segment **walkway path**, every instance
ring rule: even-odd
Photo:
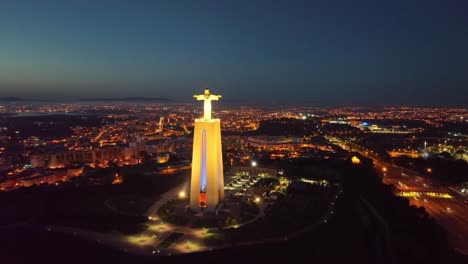
[[[180,185],[173,188],[160,196],[160,198],[151,205],[147,210],[144,215],[148,217],[152,217],[156,216],[159,209],[159,208],[170,200],[176,197],[181,190],[183,190],[186,185],[185,183]]]

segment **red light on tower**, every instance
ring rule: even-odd
[[[199,199],[199,207],[206,207],[206,193],[204,192],[200,192]]]

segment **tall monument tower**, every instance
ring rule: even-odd
[[[220,203],[224,198],[224,182],[221,139],[220,119],[211,119],[211,100],[217,100],[222,96],[210,94],[209,90],[205,89],[204,94],[200,95],[194,95],[195,99],[204,101],[204,114],[203,118],[195,119],[194,131],[192,165],[190,201],[190,209],[196,211],[203,207],[208,212],[214,212]]]

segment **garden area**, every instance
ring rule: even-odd
[[[273,239],[282,237],[318,221],[326,214],[329,209],[330,202],[337,191],[336,187],[324,186],[317,184],[301,183],[302,187],[299,189],[288,188],[286,196],[278,196],[279,198],[265,209],[265,215],[257,221],[237,229],[232,228],[227,230],[222,231],[231,243],[235,243],[254,240],[259,238],[268,239]]]
[[[151,197],[146,197],[138,195],[123,195],[119,196],[115,196],[105,201],[105,205],[110,209],[117,213],[124,215],[128,215],[133,216],[143,215],[146,211],[152,204],[155,201],[159,198],[159,196]]]

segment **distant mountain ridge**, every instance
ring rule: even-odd
[[[139,101],[150,101],[169,102],[174,102],[174,100],[166,98],[150,97],[122,97],[118,98],[81,98],[77,100],[80,101],[90,101],[109,102],[116,102]]]
[[[33,99],[28,99],[16,97],[0,97],[0,102],[20,102],[18,101],[25,102],[38,102],[43,100]]]
[[[175,102],[175,100],[170,99],[166,98],[150,97],[124,97],[106,98],[102,97],[94,98],[90,98],[68,99],[56,99],[58,100],[50,99],[43,100],[41,99],[33,99],[17,97],[9,96],[11,97],[0,97],[0,102],[54,102],[58,101],[65,102]]]

